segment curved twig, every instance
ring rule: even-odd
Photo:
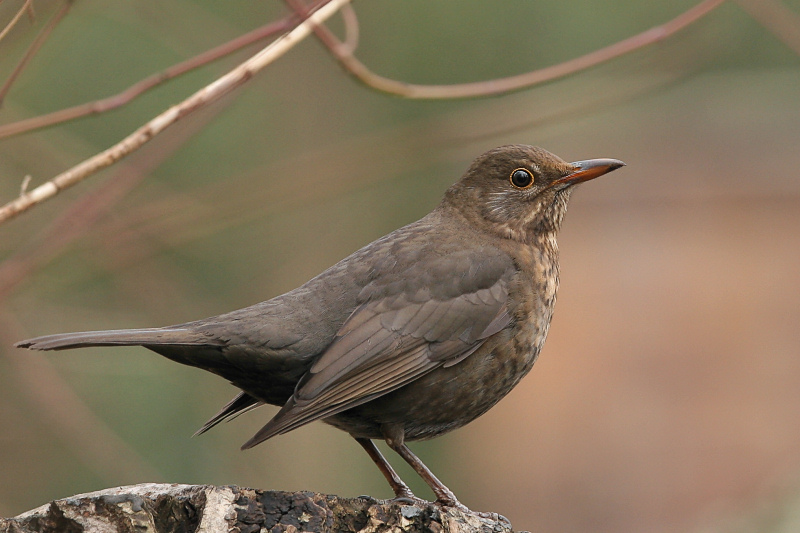
[[[28,50],[9,76],[6,81],[0,89],[0,106],[1,106],[9,90],[27,64],[38,51],[58,24],[68,12],[74,0],[65,0],[60,9],[42,30],[30,46]]]
[[[358,45],[360,34],[358,18],[351,4],[346,4],[341,11],[341,15],[345,26],[345,40],[343,44],[345,51],[351,54],[354,53]]]
[[[796,54],[800,55],[800,17],[784,4],[776,0],[737,0],[738,4],[754,19],[788,47],[792,49]]]
[[[0,41],[9,33],[26,12],[31,13],[29,11],[32,6],[32,0],[25,0],[24,4],[0,32]]]
[[[310,34],[313,28],[331,16],[350,0],[330,0],[290,32],[286,33],[249,59],[226,74],[151,120],[115,145],[71,168],[31,191],[0,207],[0,223],[10,219],[32,207],[54,196],[64,189],[72,186],[93,174],[135,151],[155,136],[185,116],[217,100],[243,84],[261,70],[285,53]]]
[[[147,91],[163,83],[239,50],[249,45],[278,33],[286,31],[298,23],[300,19],[295,15],[290,15],[281,20],[268,24],[162,71],[146,78],[118,93],[109,97],[8,124],[0,126],[0,139],[51,126],[79,118],[109,111],[121,107]]]
[[[616,43],[568,61],[519,75],[480,82],[446,85],[422,85],[406,83],[378,75],[370,70],[354,56],[344,44],[329,30],[322,26],[315,28],[315,34],[339,61],[345,70],[367,86],[379,91],[410,99],[453,99],[491,96],[516,91],[573,74],[665,39],[695,22],[721,5],[727,0],[704,0],[668,22]],[[290,5],[297,6],[297,0],[289,0]]]
[[[169,137],[146,157],[131,165],[121,165],[117,167],[115,173],[99,187],[75,202],[55,218],[37,235],[30,236],[21,250],[0,262],[0,302],[4,301],[12,290],[21,282],[27,278],[37,269],[46,264],[60,253],[99,219],[107,214],[125,195],[214,118],[227,105],[227,101],[220,106],[216,106]]]

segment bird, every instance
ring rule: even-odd
[[[553,313],[559,281],[558,234],[574,187],[626,165],[617,159],[590,159],[570,163],[539,147],[518,144],[498,147],[477,157],[459,180],[446,190],[440,203],[427,215],[364,246],[298,288],[258,304],[216,316],[167,327],[53,334],[19,342],[15,346],[39,351],[105,346],[142,346],[176,362],[214,372],[240,389],[240,393],[199,429],[197,434],[267,403],[281,408],[241,449],[245,449],[319,419],[349,434],[361,445],[391,486],[397,501],[420,501],[376,447],[375,440],[384,440],[431,488],[439,505],[468,510],[407,446],[407,442],[437,437],[473,421],[507,395],[532,368],[545,342]]]

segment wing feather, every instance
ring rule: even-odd
[[[476,267],[463,257],[445,257],[442,263],[432,265],[425,275],[394,280],[383,287],[371,286],[364,292],[370,296],[351,315],[341,327],[334,340],[299,382],[293,396],[275,417],[242,447],[249,448],[274,435],[290,431],[317,419],[325,418],[362,404],[399,388],[440,366],[453,366],[475,352],[487,338],[505,328],[511,321],[508,305],[508,283],[515,270],[509,258],[499,252]]]

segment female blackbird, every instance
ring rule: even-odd
[[[399,499],[416,499],[370,439],[383,439],[430,485],[441,505],[463,507],[456,498],[406,446],[405,441],[433,438],[474,420],[505,396],[532,367],[546,339],[558,288],[558,251],[556,239],[573,187],[625,165],[616,159],[599,159],[569,163],[540,148],[522,145],[499,146],[477,158],[461,179],[447,190],[442,201],[430,214],[365,246],[298,288],[268,301],[225,314],[170,327],[58,334],[22,341],[16,346],[40,350],[56,350],[90,346],[141,345],[175,361],[221,375],[243,391],[198,431],[204,432],[220,422],[266,403],[283,407],[243,448],[251,448],[262,441],[320,419],[352,435],[378,466]]]

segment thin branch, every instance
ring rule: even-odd
[[[358,45],[360,34],[358,18],[351,4],[348,4],[342,7],[341,13],[345,26],[345,40],[343,46],[345,51],[350,54],[354,53]]]
[[[340,53],[350,56],[354,53],[358,45],[360,31],[359,26],[358,18],[351,4],[340,10],[345,27],[345,38],[344,42],[338,40],[331,31],[321,25],[313,29],[315,33],[329,48],[335,45],[340,51]],[[313,10],[313,6],[307,6],[303,0],[284,0],[288,7],[294,11],[299,16],[305,18]]]
[[[378,175],[371,171],[347,169],[348,163],[366,152],[382,160],[391,162],[396,172],[412,173],[420,167],[408,165],[401,154],[409,150],[420,154],[431,150],[455,155],[459,158],[468,158],[475,144],[485,145],[485,141],[583,116],[599,109],[606,109],[645,95],[684,78],[671,71],[668,80],[650,81],[643,85],[636,82],[626,83],[620,90],[610,91],[604,84],[597,85],[598,91],[586,91],[582,96],[541,107],[537,112],[523,115],[509,111],[502,103],[495,102],[465,110],[451,111],[434,119],[428,117],[407,122],[402,126],[384,127],[336,141],[321,148],[305,148],[302,153],[285,158],[275,158],[243,175],[233,176],[221,183],[213,183],[193,190],[190,196],[177,198],[174,190],[166,191],[142,208],[105,222],[93,233],[98,242],[91,245],[102,249],[120,247],[125,249],[131,265],[145,259],[135,253],[150,254],[139,242],[157,241],[161,247],[172,248],[256,219],[267,213],[278,216],[282,213],[317,206],[365,185],[393,179],[397,176],[390,172]],[[282,176],[299,167],[315,168],[324,165],[328,176],[336,176],[336,180],[322,180],[319,186],[299,197],[291,184],[280,180],[265,184],[250,194],[242,196],[229,196],[225,191],[252,180],[257,176]],[[424,156],[414,164],[428,164]],[[449,125],[444,130],[433,123]]]
[[[0,89],[0,108],[6,96],[11,87],[28,63],[38,51],[58,24],[68,12],[74,0],[65,0],[59,10],[42,30],[31,45],[26,53],[12,72],[4,84]]]
[[[26,0],[25,2],[19,10],[15,15],[3,29],[0,33],[0,42],[6,36],[22,17],[26,12],[30,13],[29,9],[33,8],[32,7],[32,0]]]
[[[50,113],[0,126],[0,139],[9,137],[83,117],[102,113],[121,107],[151,89],[163,83],[239,50],[247,46],[281,32],[287,31],[301,21],[296,15],[290,15],[281,20],[268,24],[239,37],[146,78],[118,93],[109,97],[63,109]]]
[[[35,271],[57,256],[75,240],[83,235],[87,229],[108,213],[117,202],[123,198],[133,188],[205,126],[222,110],[222,105],[214,108],[212,113],[206,113],[171,135],[151,154],[146,158],[142,158],[133,165],[119,165],[109,180],[104,181],[102,186],[81,198],[53,220],[48,225],[42,232],[27,239],[25,248],[0,263],[0,301],[4,301],[12,290]]]
[[[782,3],[776,0],[737,0],[738,4],[754,19],[777,38],[800,56],[800,16]]]
[[[249,59],[212,83],[201,89],[188,98],[157,116],[115,145],[62,173],[28,193],[0,207],[0,223],[10,219],[32,207],[54,196],[60,191],[73,185],[135,151],[165,129],[184,117],[199,109],[207,106],[246,82],[258,72],[280,57],[312,32],[313,27],[325,21],[350,0],[331,0],[316,11],[303,22],[290,32],[286,33]]]
[[[77,457],[90,461],[88,466],[106,479],[135,476],[162,477],[153,467],[114,432],[59,374],[49,358],[32,354],[7,354],[13,380],[25,384],[23,388],[34,403],[38,404],[45,415],[48,428],[53,434],[58,435]],[[213,113],[206,113],[160,144],[156,153],[146,158],[140,158],[135,165],[124,165],[96,191],[72,205],[46,228],[26,249],[0,264],[0,301],[4,301],[14,287],[59,254],[99,219],[108,213],[116,203],[143,179],[212,120],[224,107],[220,106],[213,108]],[[0,315],[7,318],[0,328],[0,335],[4,335],[4,342],[23,337],[22,327],[14,321],[15,329],[7,320],[9,312],[0,306]]]
[[[322,26],[315,27],[315,34],[341,63],[345,70],[367,86],[379,91],[410,99],[449,99],[483,97],[516,91],[573,74],[663,40],[669,37],[700,19],[721,5],[727,0],[705,0],[666,23],[616,43],[568,61],[519,75],[480,82],[448,85],[421,85],[406,83],[381,76],[371,71],[362,63],[326,28]],[[299,6],[296,0],[287,0],[290,5]]]
[[[32,24],[35,20],[36,16],[36,14],[33,3],[31,2],[28,7],[28,11],[27,11],[29,20]]]

